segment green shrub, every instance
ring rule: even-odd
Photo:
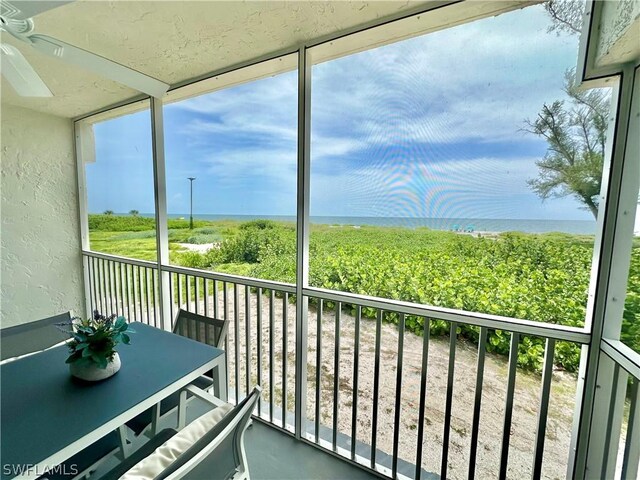
[[[584,326],[594,237],[557,234],[536,235],[517,233],[506,233],[492,239],[424,229],[387,228],[383,227],[313,226],[310,241],[310,282],[311,286],[429,305],[578,327]],[[191,231],[187,229],[188,221],[172,221],[169,234],[172,242],[211,243],[222,240],[221,246],[202,254],[195,252],[172,252],[172,260],[187,267],[208,269],[292,283],[296,280],[296,238],[295,225],[265,220],[257,220],[240,224],[229,221],[203,225]],[[636,242],[633,251],[621,339],[634,350],[640,351],[640,242]],[[91,220],[93,227],[126,227],[129,231],[115,238],[147,238],[155,233],[147,224],[154,219],[96,215]],[[518,351],[518,365],[531,370],[541,369],[545,339],[523,336]],[[580,346],[567,342],[556,342],[554,363],[569,371],[577,371],[579,364]],[[511,333],[492,329],[488,334],[487,351],[502,355],[509,354]],[[434,336],[449,336],[450,323],[431,319],[429,332]],[[424,328],[423,317],[405,316],[406,329],[421,336]],[[478,341],[479,327],[459,324],[458,335],[473,342]],[[386,313],[383,321],[397,323],[398,314]],[[362,308],[362,315],[375,318],[376,309]],[[325,302],[325,309],[335,308],[332,302]],[[347,312],[355,307],[344,305]]]

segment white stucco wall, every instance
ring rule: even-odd
[[[0,324],[4,327],[36,320],[69,310],[84,315],[84,299],[75,167],[73,152],[73,128],[70,120],[3,104],[0,110],[1,134],[0,139],[1,153],[0,215],[1,219],[0,240],[1,247],[0,262]]]

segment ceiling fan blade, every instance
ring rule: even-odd
[[[154,97],[161,97],[167,92],[169,85],[149,76],[96,54],[82,49],[45,35],[33,34],[28,37],[33,47],[39,51],[102,76]]]
[[[51,97],[52,93],[19,50],[11,45],[7,44],[0,45],[1,59],[0,69],[2,74],[21,97]]]
[[[47,11],[72,2],[74,0],[0,0],[0,15],[9,18],[19,20],[24,20],[32,17]]]

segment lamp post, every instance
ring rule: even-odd
[[[193,181],[197,178],[193,177],[187,177],[190,182],[190,227],[189,227],[192,231],[193,227]]]

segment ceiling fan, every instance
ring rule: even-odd
[[[151,96],[160,97],[169,89],[168,85],[154,78],[101,56],[49,36],[34,33],[34,23],[31,17],[72,1],[68,0],[57,1],[17,0],[12,1],[0,0],[0,30],[4,31],[42,53],[67,63],[72,64]],[[1,72],[19,95],[27,97],[52,97],[52,93],[44,82],[18,49],[11,44],[1,43],[0,50],[2,61]]]

